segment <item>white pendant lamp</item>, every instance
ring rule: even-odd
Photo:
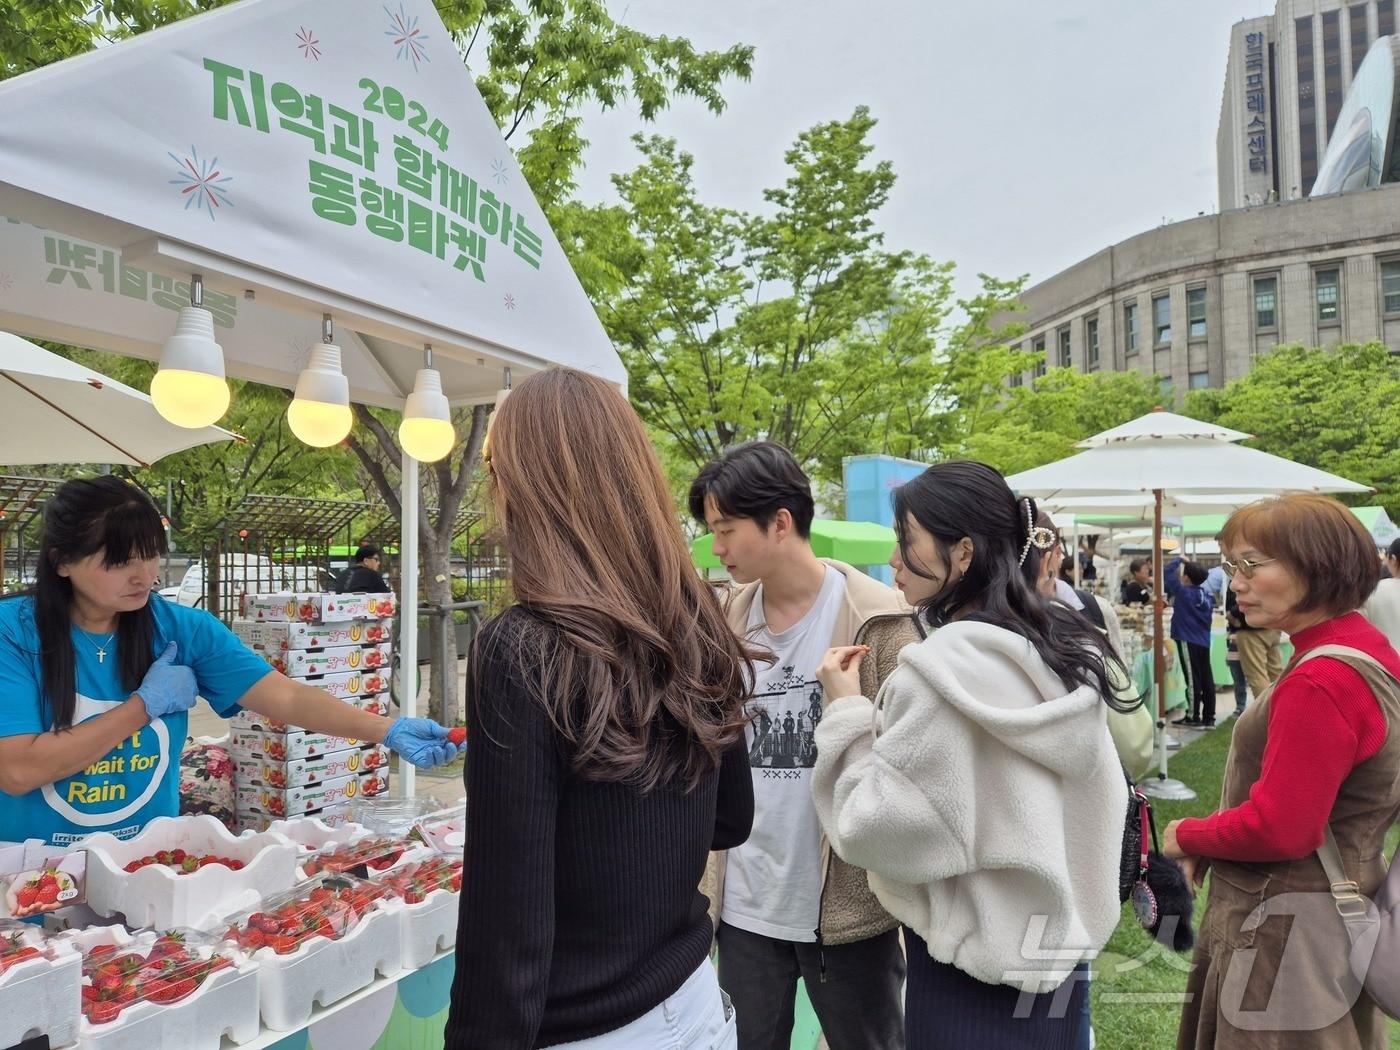
[[[328,447],[340,443],[348,435],[353,421],[349,403],[348,382],[342,370],[340,348],[332,343],[333,334],[331,318],[328,313],[323,319],[323,343],[312,348],[308,363],[299,376],[292,401],[287,410],[288,423],[294,434],[303,442],[314,447]]]
[[[431,344],[425,347],[425,367],[417,372],[413,391],[406,398],[403,415],[398,434],[403,451],[419,462],[435,462],[449,455],[456,443],[456,434],[451,421],[450,406],[442,390],[440,373],[433,368]]]
[[[172,424],[191,429],[204,428],[217,422],[227,411],[230,401],[230,390],[226,379],[222,349],[214,338],[212,313],[202,307],[202,277],[197,273],[191,277],[191,305],[180,310],[175,333],[164,343],[158,370],[151,383],[150,396],[159,414]]]

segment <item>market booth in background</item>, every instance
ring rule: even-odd
[[[217,423],[227,403],[229,376],[296,390],[288,423],[308,444],[333,445],[346,435],[351,401],[405,412],[401,549],[405,565],[417,564],[419,460],[439,458],[452,448],[449,407],[491,402],[516,379],[555,365],[573,366],[625,386],[626,373],[448,34],[429,0],[247,0],[0,83],[0,331],[161,361],[152,396],[165,418],[190,426]],[[428,962],[405,949],[427,876],[385,904],[339,888],[316,922],[339,936],[280,954],[261,947],[211,977],[208,951],[196,990],[81,1029],[92,1046],[160,1045],[172,1019],[179,1018],[180,1045],[217,1047],[222,1030],[246,1046],[369,1048],[429,1045],[440,1036],[453,962],[445,944]],[[41,1025],[31,1005],[58,973],[75,980],[71,951],[59,945],[0,968],[0,1016]],[[120,849],[109,881],[169,903],[207,894],[215,882],[253,870],[252,855],[240,871],[127,871]],[[245,1021],[223,1027],[195,1008],[214,1010],[216,984],[224,1006],[260,988],[263,1018],[293,1029],[250,1035]],[[299,869],[282,861],[256,865],[271,881],[237,888],[275,898]],[[405,609],[417,608],[417,576],[407,572],[399,599]],[[403,660],[415,665],[416,633],[403,635]],[[358,862],[353,868],[381,887],[386,873]],[[52,1028],[59,1040],[75,1037],[77,999],[69,1028]],[[355,936],[365,951],[339,951]],[[288,999],[305,998],[306,1019]],[[411,769],[399,783],[411,795]]]

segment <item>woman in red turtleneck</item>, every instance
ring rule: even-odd
[[[1233,1047],[1368,1050],[1387,1045],[1383,1017],[1364,992],[1354,999],[1340,984],[1347,944],[1317,853],[1329,824],[1338,841],[1346,872],[1369,897],[1386,873],[1382,849],[1386,831],[1400,813],[1400,734],[1390,730],[1400,715],[1400,654],[1356,611],[1376,585],[1374,541],[1348,509],[1328,497],[1299,494],[1255,503],[1233,514],[1220,538],[1241,614],[1251,627],[1285,630],[1295,644],[1295,657],[1278,682],[1243,714],[1235,727],[1219,811],[1206,818],[1173,821],[1166,829],[1164,852],[1181,860],[1199,882],[1209,865],[1212,877],[1177,1048]],[[1321,894],[1317,910],[1296,911],[1297,896],[1260,924],[1257,908],[1281,894]],[[1290,949],[1291,929],[1308,934]],[[1335,939],[1335,952],[1317,950]]]

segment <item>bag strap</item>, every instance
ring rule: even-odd
[[[1368,900],[1361,894],[1358,884],[1347,877],[1335,837],[1329,824],[1325,829],[1324,840],[1317,853],[1329,881],[1329,887],[1335,907],[1344,924],[1353,943],[1371,926],[1373,921]]]

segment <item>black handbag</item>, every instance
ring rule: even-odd
[[[1158,940],[1177,951],[1185,951],[1191,947],[1194,939],[1191,923],[1193,911],[1193,895],[1180,865],[1160,853],[1157,831],[1150,801],[1125,773],[1129,792],[1119,873],[1119,902],[1131,901],[1136,920]]]

